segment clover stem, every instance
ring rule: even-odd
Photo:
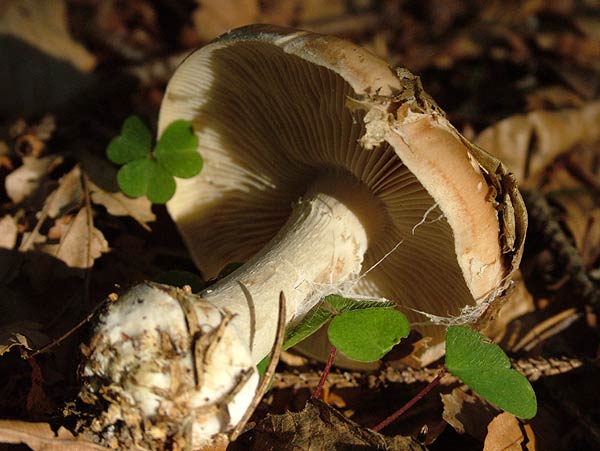
[[[312,399],[316,399],[320,397],[323,388],[326,381],[327,377],[330,372],[333,362],[337,353],[337,348],[332,345],[326,366],[325,366],[318,384],[315,390],[311,396]]]
[[[432,381],[403,406],[398,410],[375,426],[370,428],[376,432],[379,432],[386,427],[396,420],[440,383],[441,380],[448,370],[444,367]]]

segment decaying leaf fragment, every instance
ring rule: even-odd
[[[62,426],[55,434],[48,423],[31,423],[20,421],[4,420],[0,420],[0,443],[19,444],[25,444],[35,451],[108,451],[108,448],[103,447],[92,442],[82,436],[75,436]]]
[[[93,203],[104,206],[109,214],[116,216],[129,216],[139,223],[145,229],[149,230],[147,223],[154,221],[156,217],[152,210],[152,206],[150,201],[146,197],[132,198],[126,196],[121,192],[110,192],[104,190],[92,182],[88,180],[91,199]]]
[[[18,204],[24,200],[38,189],[50,170],[62,161],[62,157],[53,155],[40,158],[30,157],[23,158],[23,165],[12,172],[5,178],[5,188],[8,195],[14,204]]]
[[[479,440],[484,441],[486,427],[495,415],[497,411],[475,394],[469,393],[468,389],[464,384],[455,388],[449,393],[443,393],[440,395],[444,407],[442,416],[444,420],[454,428],[459,433],[466,433]]]
[[[504,412],[493,419],[488,426],[488,432],[484,444],[484,451],[534,451],[537,449],[535,443],[535,436],[530,426],[526,424],[520,424],[518,419],[514,415]]]
[[[40,249],[52,254],[63,261],[69,267],[82,269],[91,267],[96,259],[109,250],[108,243],[100,230],[93,226],[89,219],[85,208],[81,208],[65,231],[58,245],[49,244],[41,245]]]
[[[81,170],[79,166],[75,166],[71,171],[61,178],[58,188],[52,193],[48,197],[46,201],[45,208],[47,213],[50,218],[56,218],[73,208],[81,203],[83,194],[83,190],[81,184]]]
[[[361,449],[388,451],[425,451],[425,447],[412,438],[399,436],[387,437],[358,425],[333,408],[319,400],[311,399],[302,411],[297,413],[288,413],[281,415],[269,415],[258,424],[255,429],[255,438],[252,451],[266,451],[327,450],[334,451],[338,450]]]
[[[0,248],[11,249],[16,245],[17,238],[18,232],[17,224],[14,217],[8,215],[4,215],[0,220]]]
[[[582,107],[551,111],[538,110],[524,115],[516,115],[505,119],[482,131],[476,139],[475,143],[502,160],[517,179],[521,185],[535,185],[544,167],[560,154],[579,144],[595,142],[600,139],[600,102],[596,101],[588,103]]]

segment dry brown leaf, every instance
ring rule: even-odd
[[[6,334],[2,333],[0,336],[0,356],[8,352],[15,346],[20,346],[24,347],[29,350],[32,349],[31,345],[28,340],[25,336],[19,333],[10,334]]]
[[[25,444],[35,451],[106,451],[109,449],[96,444],[81,436],[75,436],[62,426],[55,435],[48,423],[31,423],[19,421],[7,420],[0,420],[0,443],[21,444]]]
[[[61,215],[77,206],[81,203],[83,194],[81,183],[81,171],[79,166],[75,166],[71,171],[61,178],[58,188],[48,196],[45,207],[49,217],[55,218]]]
[[[68,28],[65,0],[3,0],[0,4],[0,85],[11,89],[3,89],[3,94],[0,98],[0,112],[9,116],[20,115],[29,115],[48,111],[64,103],[78,94],[90,84],[93,78],[90,73],[96,63],[95,57],[82,46],[71,38]]]
[[[197,0],[197,8],[193,14],[193,21],[196,32],[201,40],[208,41],[229,30],[244,25],[254,23],[258,20],[259,14],[259,4],[258,0]]]
[[[513,277],[513,284],[511,288],[505,295],[502,303],[498,305],[497,311],[490,317],[489,321],[481,331],[485,335],[489,337],[496,343],[502,343],[503,350],[511,350],[511,341],[512,336],[507,328],[512,321],[535,310],[535,303],[532,295],[527,288],[523,279],[520,271],[517,271]]]
[[[479,397],[467,392],[468,388],[463,385],[453,389],[449,394],[443,393],[440,395],[444,407],[442,417],[449,424],[459,433],[466,433],[482,442],[486,434],[486,428],[496,413],[492,408]]]
[[[319,0],[304,0],[297,2],[297,6],[300,11],[300,15],[299,19],[301,23],[314,22],[337,16],[343,15],[346,11],[346,5],[344,0],[330,0],[326,2]]]
[[[258,451],[325,450],[332,451],[340,450],[361,449],[388,451],[425,451],[425,447],[410,437],[397,436],[387,437],[357,424],[347,418],[340,412],[319,400],[310,400],[301,412],[278,415],[269,414],[266,418],[260,421],[255,428],[255,438],[251,450]]]
[[[484,444],[484,451],[521,451],[525,450],[532,451],[536,451],[535,440],[535,436],[530,426],[526,424],[521,425],[514,415],[504,412],[493,419],[488,426],[488,432]]]
[[[7,214],[0,219],[0,248],[11,249],[15,247],[17,239],[18,233],[18,229],[17,224],[15,220],[12,216]]]
[[[39,246],[39,250],[49,253],[60,259],[68,266],[72,268],[79,268],[84,269],[93,266],[94,260],[109,250],[108,244],[101,231],[94,227],[93,223],[89,224],[86,209],[82,207],[77,214],[68,228],[63,235],[59,244],[46,244]]]
[[[542,171],[554,158],[578,144],[591,143],[600,139],[600,101],[587,103],[584,107],[577,109],[567,109],[556,111],[534,111],[526,115],[516,115],[503,120],[481,132],[476,139],[475,143],[502,160],[515,175],[522,186],[536,184]]]
[[[62,161],[62,157],[54,156],[48,156],[43,158],[27,157],[23,158],[23,165],[18,168],[8,175],[5,180],[5,188],[9,197],[15,204],[19,204],[37,190],[50,170]]]
[[[9,35],[21,39],[45,53],[58,59],[67,61],[77,68],[82,71],[91,71],[96,64],[95,57],[91,54],[80,44],[74,41],[69,33],[65,0],[9,0],[3,2],[0,11],[0,34]]]
[[[584,102],[580,96],[572,90],[560,85],[553,85],[549,86],[543,86],[537,89],[526,96],[527,111],[546,109],[567,108],[578,108],[583,106]]]
[[[585,186],[579,178],[573,174],[563,165],[556,165],[547,180],[543,187],[544,192],[550,194],[553,201],[562,208],[561,219],[569,230],[577,249],[585,261],[595,259],[589,253],[593,247],[600,246],[600,207],[596,193]],[[577,165],[584,168],[593,166],[594,155],[597,151],[597,147],[586,153],[582,152],[570,155],[572,162],[567,164]]]
[[[6,353],[15,346],[22,346],[29,350],[38,349],[50,342],[50,338],[45,333],[41,332],[41,325],[31,321],[20,321],[18,322],[5,325],[0,328],[0,356]]]
[[[91,199],[94,203],[102,205],[107,209],[108,213],[114,216],[130,216],[146,229],[151,230],[146,223],[155,221],[156,217],[152,211],[152,204],[146,197],[134,198],[127,197],[123,193],[119,192],[114,193],[105,191],[90,181],[89,183]]]

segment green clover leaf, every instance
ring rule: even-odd
[[[332,344],[350,358],[361,361],[373,361],[378,360],[403,338],[407,336],[410,328],[408,321],[404,315],[392,308],[395,304],[389,301],[385,302],[374,300],[357,300],[337,295],[328,295],[306,315],[304,319],[288,332],[283,346],[284,350],[290,348],[314,333],[330,320],[332,320],[328,330],[329,338]]]
[[[459,378],[472,389],[491,403],[508,412],[525,419],[533,418],[537,411],[537,403],[535,394],[527,378],[511,368],[510,360],[498,345],[491,343],[487,337],[467,327],[459,326],[452,326],[447,329],[446,342],[446,366],[449,372]]]
[[[151,151],[152,139],[150,131],[139,117],[131,116],[124,123],[120,134],[109,143],[106,153],[108,158],[115,163],[123,165],[117,174],[117,181],[121,190],[130,197],[140,197],[145,195],[152,203],[159,204],[165,203],[173,197],[176,189],[176,183],[174,177],[189,178],[198,174],[203,166],[203,159],[197,151],[198,139],[190,122],[182,120],[175,121],[166,128],[157,143],[153,152]]]
[[[119,164],[124,164],[139,158],[145,157],[151,150],[152,138],[150,131],[138,116],[129,116],[123,124],[120,135],[112,139],[107,148],[107,156],[110,161]]]
[[[394,345],[398,344],[402,339],[407,337],[410,331],[410,325],[404,314],[392,308],[370,308],[347,311],[333,318],[328,329],[329,340],[336,348],[350,358],[356,361],[367,362],[377,361],[390,351]]]
[[[201,155],[197,152],[198,140],[190,122],[182,120],[178,120],[170,124],[165,130],[158,141],[154,151],[154,155],[158,163],[164,167],[171,175],[181,178],[189,178],[198,174],[201,170],[203,166],[203,160]]]

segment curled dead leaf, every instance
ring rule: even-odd
[[[58,105],[80,92],[91,80],[89,73],[96,65],[96,58],[70,36],[68,25],[66,2],[62,0],[7,0],[0,3],[0,65],[3,69],[0,73],[0,82],[2,86],[10,86],[10,89],[4,89],[0,104],[0,111],[9,115],[41,112]]]
[[[48,196],[45,207],[49,217],[55,218],[63,214],[81,203],[83,193],[81,183],[81,171],[79,166],[75,166],[71,171],[61,178],[58,188]]]
[[[343,414],[321,401],[314,399],[309,401],[301,412],[278,415],[269,415],[258,424],[255,429],[255,437],[252,450],[259,451],[315,450],[338,450],[361,449],[388,451],[426,451],[425,447],[417,441],[409,437],[398,436],[387,437],[371,430],[360,426],[347,418]]]
[[[259,4],[258,0],[197,0],[198,5],[196,10],[193,14],[193,21],[196,33],[201,40],[208,41],[229,30],[243,25],[256,22],[259,15]]]
[[[454,388],[450,393],[444,393],[440,394],[443,405],[443,419],[459,433],[465,433],[481,441],[484,439],[487,425],[497,412],[478,396],[468,392],[468,388],[463,385]]]
[[[156,216],[152,211],[152,204],[146,197],[134,198],[127,197],[121,192],[109,192],[104,190],[92,182],[88,180],[92,203],[103,205],[106,208],[108,213],[114,216],[130,216],[144,228],[150,230],[148,223],[156,220]]]
[[[103,447],[92,442],[82,436],[75,436],[62,426],[55,434],[48,423],[32,423],[20,421],[6,420],[0,420],[0,443],[19,444],[25,444],[35,451],[108,451],[108,448]]]
[[[100,230],[95,227],[88,218],[85,207],[79,210],[79,211],[63,234],[59,244],[44,244],[39,246],[38,249],[48,253],[63,261],[68,267],[84,269],[92,267],[95,259],[99,258],[101,255],[109,250],[108,243]]]
[[[43,158],[27,157],[23,158],[23,165],[18,168],[8,175],[5,180],[5,188],[8,195],[14,204],[19,204],[25,200],[38,189],[45,178],[51,169],[62,162],[62,157],[56,156],[41,157]]]
[[[504,119],[482,131],[476,139],[475,143],[502,160],[509,170],[514,173],[521,186],[534,185],[538,181],[542,171],[554,158],[578,144],[591,143],[600,139],[600,102],[595,100],[578,109],[566,109],[555,111],[538,110],[524,115],[517,115]]]
[[[537,449],[535,443],[535,435],[529,425],[520,423],[514,415],[504,412],[497,416],[489,423],[487,435],[484,444],[484,451],[534,451]]]
[[[0,248],[13,249],[16,244],[17,240],[18,232],[17,224],[15,218],[10,215],[4,215],[0,220]]]

